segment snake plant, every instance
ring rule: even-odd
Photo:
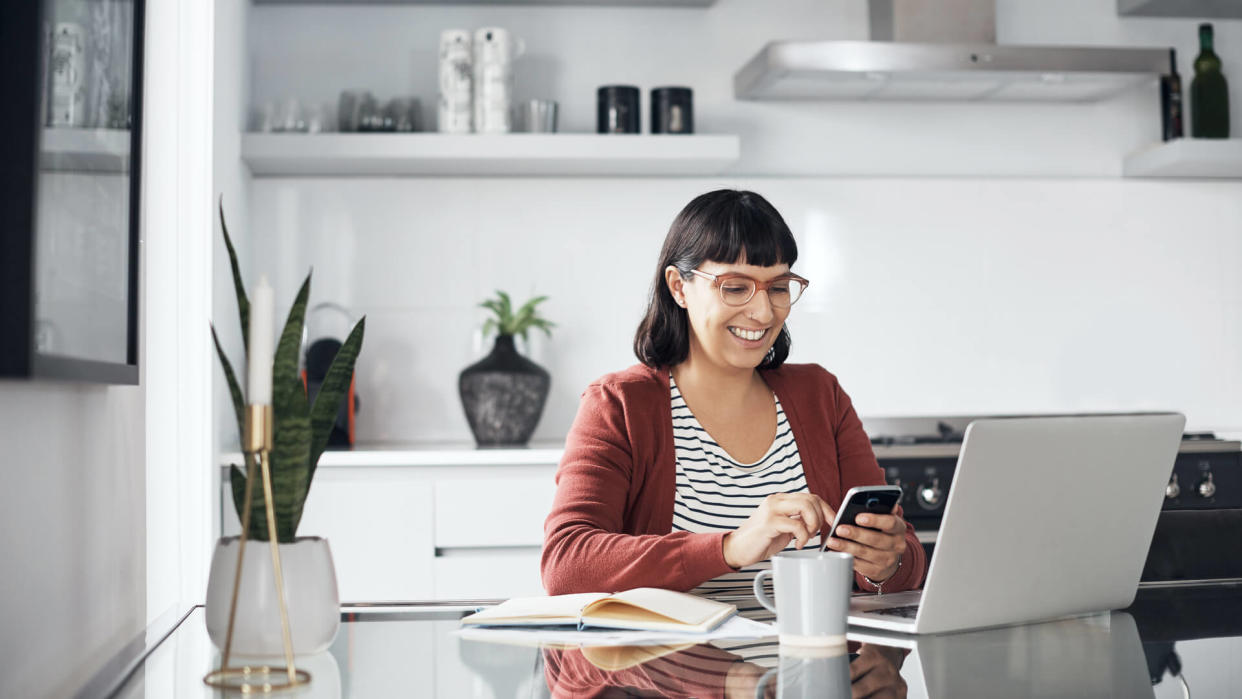
[[[277,536],[279,543],[293,542],[318,461],[325,448],[334,422],[351,383],[365,328],[365,317],[357,322],[332,362],[321,387],[312,404],[308,399],[305,383],[299,373],[299,355],[311,278],[309,272],[290,310],[275,352],[273,370],[273,446],[269,457]],[[232,271],[244,344],[248,347],[249,303],[241,278],[236,254],[220,206],[221,225]],[[244,434],[244,398],[236,376],[212,324],[213,340],[227,381],[238,424],[239,435]],[[262,486],[257,482],[253,490],[249,538],[264,541],[269,539]],[[230,482],[235,509],[241,520],[247,475],[236,465],[230,465]]]

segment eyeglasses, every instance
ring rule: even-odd
[[[789,308],[798,300],[809,284],[809,281],[794,274],[788,274],[763,283],[745,275],[735,273],[716,275],[693,269],[691,273],[711,281],[719,289],[720,297],[727,306],[742,306],[748,303],[758,290],[766,291],[771,305],[780,308]]]

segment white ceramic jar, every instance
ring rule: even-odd
[[[330,646],[340,626],[340,602],[333,560],[327,539],[306,536],[279,547],[291,636],[295,655],[307,655],[323,652]],[[232,653],[237,656],[282,657],[284,653],[282,629],[274,579],[270,543],[263,541],[247,540],[233,633]],[[239,537],[223,537],[217,543],[212,559],[206,599],[206,620],[209,636],[218,648],[223,649],[226,640],[239,543]]]
[[[474,51],[474,130],[479,133],[508,133],[511,129],[510,112],[512,104],[513,80],[513,61],[526,50],[522,40],[512,36],[508,30],[497,27],[484,27],[475,31],[473,43]]]

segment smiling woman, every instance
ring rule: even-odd
[[[641,364],[600,378],[586,388],[558,470],[556,497],[545,527],[542,573],[549,594],[661,587],[709,595],[749,597],[753,578],[781,550],[818,545],[849,487],[885,483],[852,402],[832,374],[816,364],[786,364],[792,340],[785,321],[809,282],[791,271],[798,254],[793,234],[773,206],[754,192],[719,190],[695,197],[675,218],[661,250],[645,315],[636,332],[634,350]],[[853,554],[857,586],[866,591],[915,589],[922,581],[925,553],[898,508],[827,542],[828,547]]]

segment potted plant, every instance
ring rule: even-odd
[[[299,351],[311,281],[309,273],[297,294],[277,343],[272,374],[273,445],[269,458],[274,509],[294,653],[311,654],[327,649],[339,626],[339,599],[329,542],[317,537],[295,537],[314,472],[352,378],[365,327],[365,317],[359,320],[335,356],[318,393],[310,399],[299,371]],[[269,545],[246,546],[234,631],[233,648],[238,655],[267,656],[284,654]],[[217,543],[212,560],[207,592],[206,613],[209,637],[220,648],[225,642],[240,537],[222,537]],[[249,303],[240,275],[236,254],[220,209],[221,223],[231,266],[244,342],[249,345]],[[245,400],[235,374],[212,325],[212,334],[238,421],[239,435],[244,433]],[[247,540],[269,542],[262,486],[255,484]],[[230,465],[230,484],[234,505],[241,520],[247,475],[236,465]]]
[[[550,337],[553,323],[539,316],[536,306],[547,300],[546,296],[533,297],[514,312],[509,295],[498,290],[495,297],[479,304],[495,314],[484,323],[483,332],[485,337],[495,330],[497,335],[491,354],[462,371],[459,377],[459,393],[469,426],[479,446],[523,445],[528,442],[542,414],[550,387],[550,376],[546,370],[517,352],[513,338],[520,335],[526,341],[530,328],[538,328]]]

